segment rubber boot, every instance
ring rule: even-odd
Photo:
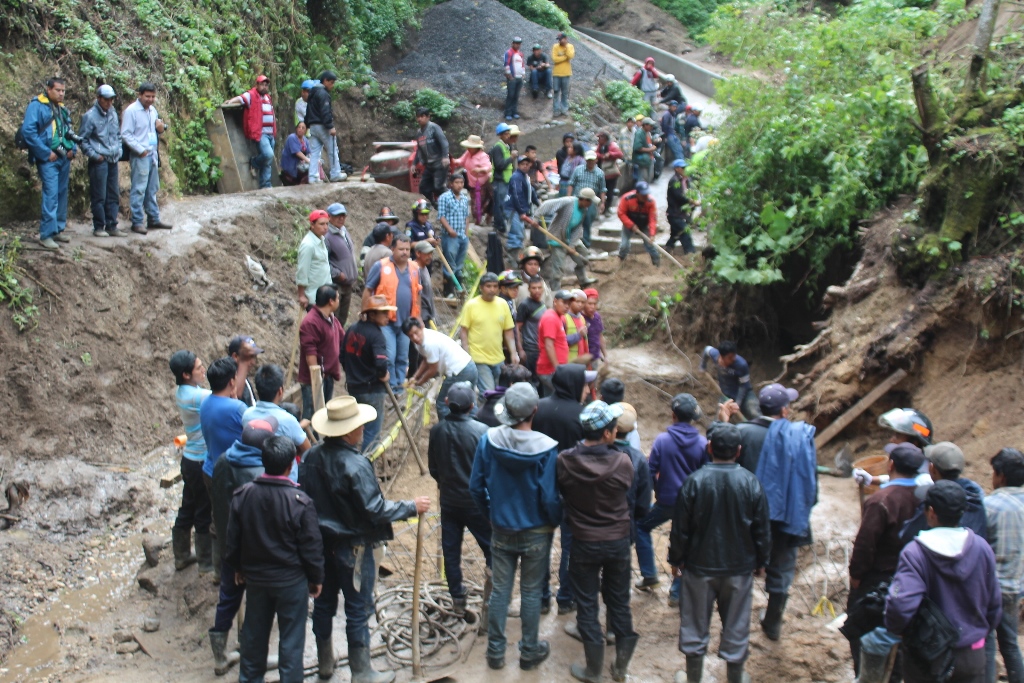
[[[786,605],[788,598],[788,594],[778,593],[769,593],[769,601],[763,618],[760,623],[761,627],[767,638],[773,641],[779,640],[781,633],[781,627]]]
[[[214,571],[213,554],[213,537],[208,533],[197,533],[195,535],[195,542],[196,554],[198,565],[198,572],[201,574],[207,574]]]
[[[620,683],[626,680],[629,665],[640,636],[634,636],[630,637],[616,638],[616,655],[615,660],[611,667],[612,679]]]
[[[674,683],[701,683],[703,672],[704,656],[692,656],[686,655],[686,667],[685,671],[680,671],[675,674]]]
[[[225,653],[229,632],[218,632],[210,630],[208,634],[212,652],[214,657],[214,671],[217,676],[224,676],[234,664],[238,663],[240,654],[236,651],[229,653]]]
[[[727,683],[750,683],[750,676],[744,670],[744,662],[736,663],[729,662],[727,665]]]
[[[392,683],[396,676],[395,672],[377,672],[372,668],[369,649],[364,647],[354,647],[350,645],[349,654],[349,663],[352,683]]]
[[[186,529],[172,528],[172,545],[174,557],[175,568],[178,572],[197,562],[197,557],[191,551],[191,529]]]
[[[588,683],[599,683],[602,679],[602,671],[606,646],[604,642],[599,643],[584,643],[584,651],[586,663],[585,667],[578,664],[572,664],[570,671],[572,676],[578,680]]]
[[[318,662],[318,674],[320,679],[325,680],[330,679],[333,675],[336,663],[335,654],[332,637],[326,638],[316,638],[316,643]]]
[[[893,653],[885,655],[870,654],[862,648],[860,654],[859,676],[855,679],[855,683],[885,683],[889,680],[895,658]]]

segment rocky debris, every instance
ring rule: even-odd
[[[126,629],[118,629],[113,632],[113,638],[114,642],[119,644],[134,641],[134,636],[130,630]]]
[[[175,571],[172,563],[165,563],[159,566],[151,566],[147,563],[142,566],[137,575],[136,579],[139,587],[155,596],[163,595],[160,588],[173,578]]]
[[[161,552],[166,548],[170,541],[168,537],[153,535],[155,534],[146,534],[142,540],[142,545],[145,556],[146,564],[150,567],[156,567],[159,563]]]
[[[143,630],[148,633],[156,632],[160,629],[161,623],[160,619],[153,617],[147,617],[143,623]]]
[[[426,10],[421,21],[422,27],[415,40],[415,47],[400,60],[381,74],[389,80],[408,79],[417,80],[451,98],[464,100],[473,105],[481,104],[498,106],[504,102],[505,92],[503,69],[503,57],[514,36],[522,37],[524,55],[529,56],[533,44],[540,43],[549,59],[558,32],[538,25],[494,0],[449,0]],[[622,79],[621,74],[596,53],[579,41],[573,41],[575,48],[570,95],[573,99],[587,96],[597,80]],[[527,86],[520,98],[530,97]]]
[[[133,639],[131,641],[123,642],[116,646],[115,651],[118,654],[132,654],[139,651],[141,648],[140,644]]]

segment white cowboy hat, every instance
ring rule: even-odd
[[[312,428],[320,434],[327,437],[335,437],[349,434],[359,427],[378,418],[375,407],[358,403],[353,396],[342,396],[328,401],[325,406],[314,414],[311,421]]]
[[[459,144],[465,148],[478,149],[483,149],[484,145],[483,141],[481,137],[477,135],[471,135],[466,139]]]

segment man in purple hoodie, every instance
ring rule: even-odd
[[[654,558],[654,551],[651,530],[672,519],[676,499],[683,484],[690,475],[709,461],[706,450],[707,440],[692,423],[701,415],[699,404],[691,394],[683,393],[675,396],[672,401],[673,422],[666,431],[657,436],[650,451],[649,466],[653,480],[656,501],[648,515],[637,523],[636,555],[643,579],[634,586],[639,590],[652,591],[660,582]],[[670,589],[669,607],[678,606],[681,579],[675,578]]]
[[[953,671],[948,683],[972,683],[985,680],[985,638],[999,623],[1002,610],[1001,593],[995,567],[995,558],[991,547],[971,530],[960,526],[961,517],[967,508],[967,496],[963,488],[954,482],[942,480],[930,488],[925,498],[926,514],[931,529],[922,532],[902,549],[896,573],[890,586],[885,612],[885,626],[896,635],[903,635],[919,610],[925,598],[931,599],[961,635],[954,647]],[[935,679],[928,662],[918,660],[904,642],[904,677],[907,683],[924,683]]]

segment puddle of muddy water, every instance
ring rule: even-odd
[[[11,650],[7,660],[0,669],[0,683],[17,683],[46,680],[48,676],[58,672],[63,656],[60,630],[74,624],[94,624],[133,588],[136,569],[132,559],[132,550],[139,547],[142,535],[133,535],[113,540],[107,552],[98,557],[86,557],[81,561],[88,565],[90,577],[85,587],[58,593],[49,608],[28,618],[17,632],[21,642]]]

